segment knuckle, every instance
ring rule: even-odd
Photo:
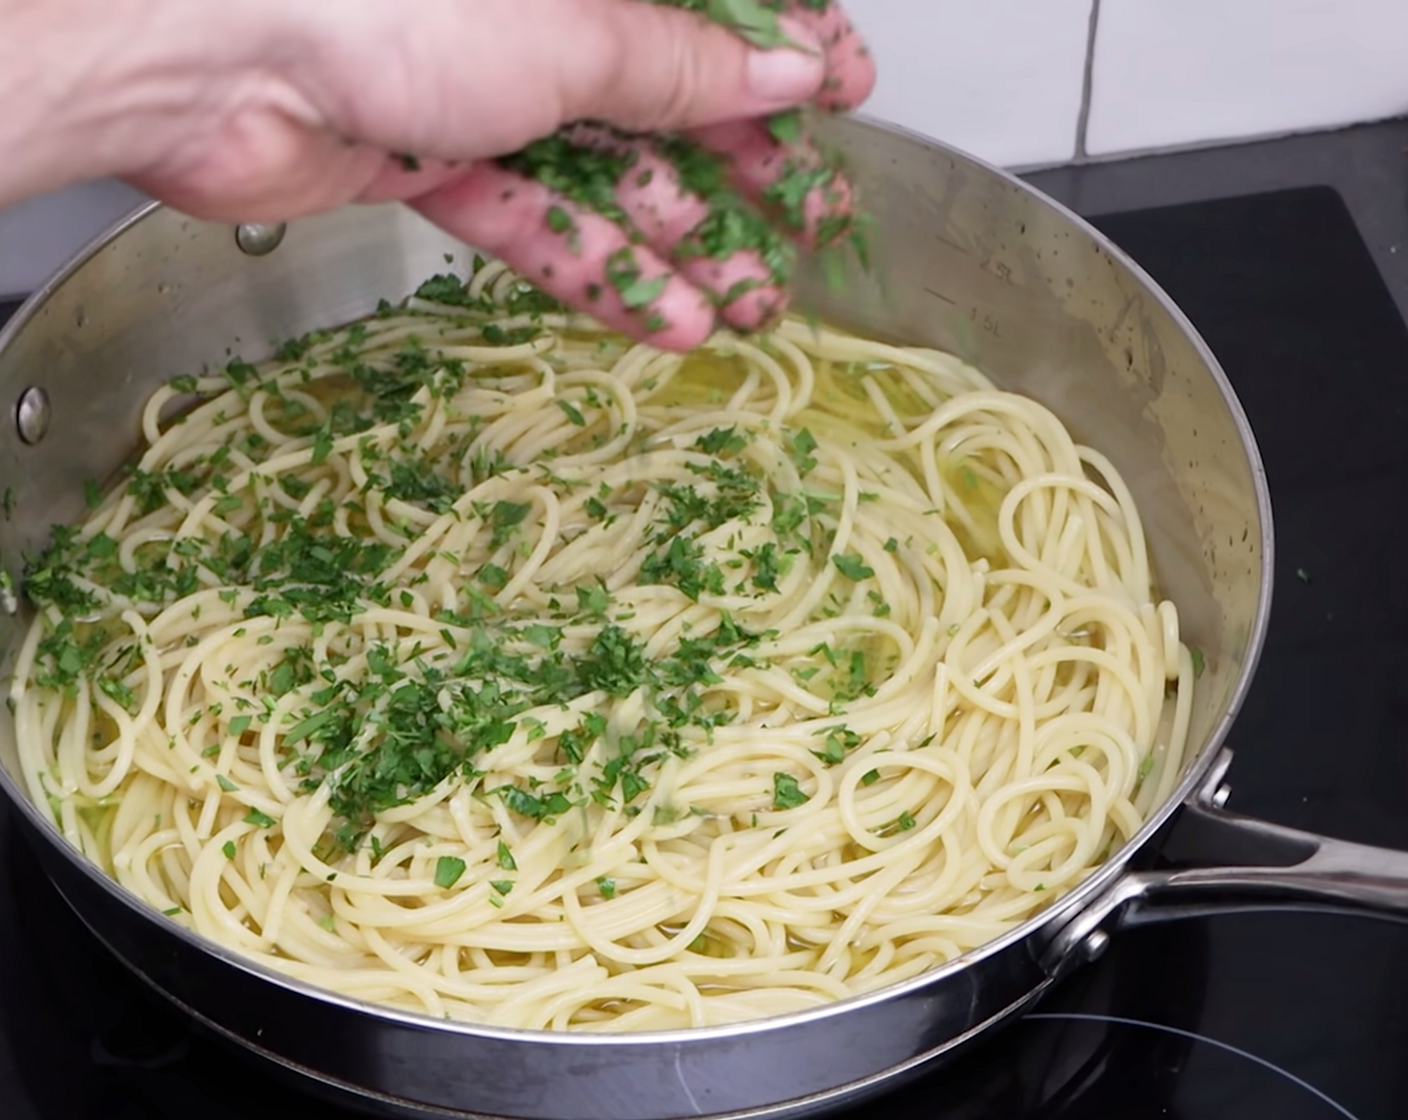
[[[710,69],[709,58],[720,40],[716,30],[683,13],[666,9],[648,8],[612,22],[615,30],[598,56],[598,95],[592,99],[599,107],[598,116],[628,130],[646,132],[683,127],[701,118],[701,101],[707,97],[710,84],[704,79]]]

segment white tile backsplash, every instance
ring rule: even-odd
[[[1127,151],[1327,127],[1408,113],[1408,0],[1103,0],[1097,38],[1087,150],[1093,157]]]
[[[1091,0],[846,0],[846,7],[869,42],[878,63],[879,82],[865,113],[938,138],[991,162],[1008,165],[1062,162],[1072,159],[1081,99]]]

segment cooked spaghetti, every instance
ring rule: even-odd
[[[1196,666],[1170,603],[1157,601],[1137,509],[1115,470],[1042,408],[938,351],[892,347],[793,320],[756,339],[721,336],[686,358],[634,345],[554,306],[498,264],[478,262],[466,283],[445,275],[367,321],[286,344],[270,361],[173,381],[146,404],[141,458],[27,572],[36,617],[19,652],[10,697],[30,793],[74,846],[168,919],[269,966],[340,994],[446,1017],[528,1028],[622,1031],[713,1024],[795,1011],[913,977],[1013,928],[1078,884],[1137,829],[1178,778]]]

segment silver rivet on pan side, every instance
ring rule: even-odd
[[[241,251],[250,256],[262,256],[270,253],[280,245],[286,233],[286,223],[269,224],[251,223],[238,225],[235,232],[236,242]]]
[[[17,401],[16,416],[17,429],[21,439],[27,444],[33,445],[38,443],[43,439],[49,428],[52,416],[50,403],[47,393],[41,388],[36,386],[25,389]]]
[[[1108,948],[1111,940],[1109,934],[1101,930],[1095,930],[1087,936],[1081,943],[1080,952],[1086,962],[1093,963],[1101,958]]]
[[[1227,803],[1231,794],[1231,788],[1229,784],[1222,784],[1214,793],[1212,799],[1213,806],[1217,808],[1223,808]]]

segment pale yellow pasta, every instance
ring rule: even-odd
[[[516,1027],[608,1031],[699,1026],[799,1010],[913,977],[1015,927],[1079,883],[1138,828],[1180,770],[1195,668],[1172,604],[1157,599],[1137,509],[1105,458],[1075,443],[1054,415],[941,352],[884,345],[792,320],[758,339],[721,336],[685,359],[629,344],[580,318],[513,308],[525,289],[496,263],[401,307],[263,363],[164,387],[147,404],[138,473],[112,489],[31,586],[40,608],[18,654],[11,695],[28,788],[69,841],[168,919],[286,973],[349,996],[441,1016]]]

